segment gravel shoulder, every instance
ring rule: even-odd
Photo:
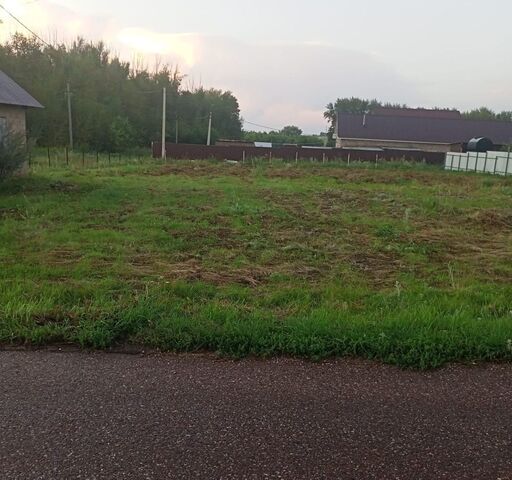
[[[370,362],[340,360],[316,363],[287,359],[229,361],[210,356],[134,355],[71,352],[59,353],[43,351],[30,352],[0,351],[0,477],[11,480],[118,479],[463,479],[512,480],[512,365],[454,366],[429,373],[406,371]]]

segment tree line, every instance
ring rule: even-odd
[[[300,127],[293,125],[289,125],[279,130],[266,132],[244,131],[243,134],[243,140],[251,142],[266,142],[278,145],[283,145],[287,144],[305,146],[314,146],[321,147],[325,145],[326,139],[323,135],[305,135]]]
[[[120,151],[141,147],[147,148],[152,141],[161,139],[162,97],[163,88],[167,88],[167,141],[175,141],[177,135],[180,143],[206,143],[209,113],[213,114],[212,141],[221,137],[239,140],[242,136],[242,123],[238,100],[231,92],[214,89],[195,88],[189,89],[184,88],[184,77],[177,67],[163,66],[152,71],[143,66],[130,64],[108,50],[102,42],[91,42],[79,38],[70,45],[58,44],[51,46],[42,43],[37,39],[20,34],[16,34],[0,46],[0,68],[10,76],[44,105],[44,109],[32,109],[27,112],[27,122],[30,140],[39,146],[65,146],[68,142],[68,131],[66,90],[68,82],[72,93],[72,106],[75,144],[80,148],[102,151]]]

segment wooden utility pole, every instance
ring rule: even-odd
[[[167,94],[165,86],[163,89],[163,102],[162,123],[162,145],[161,156],[164,161],[166,158],[166,118],[167,102],[166,100]]]
[[[210,112],[209,117],[208,135],[207,140],[207,146],[210,146],[211,144],[211,139],[212,121],[212,112]]]
[[[176,130],[175,143],[178,144],[179,142],[179,119],[177,111],[176,114]]]
[[[73,136],[73,131],[72,110],[71,97],[72,95],[70,87],[70,83],[68,81],[67,86],[66,94],[67,100],[68,112],[68,116],[69,138],[69,147],[72,152],[74,147]]]

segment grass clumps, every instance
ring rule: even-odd
[[[454,361],[499,361],[512,359],[512,246],[510,242],[511,179],[449,173],[430,168],[314,166],[231,166],[205,162],[185,162],[174,165],[139,165],[84,171],[41,171],[37,175],[11,180],[0,187],[0,343],[40,345],[69,342],[88,348],[103,348],[130,343],[171,351],[213,351],[233,357],[287,355],[318,359],[333,356],[357,356],[415,368],[432,368]]]

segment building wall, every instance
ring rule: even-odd
[[[22,135],[26,142],[26,112],[25,108],[21,107],[0,104],[0,120],[6,119],[6,131]],[[16,175],[23,175],[27,173],[29,168],[27,160],[16,173]],[[0,132],[1,135],[4,132]]]
[[[4,105],[0,104],[0,118],[5,118],[7,122],[7,127],[8,131],[24,135],[26,135],[26,113],[24,108],[22,107],[8,105]]]
[[[449,152],[462,152],[462,145],[458,144],[442,144],[434,143],[412,142],[385,140],[355,139],[338,138],[335,145],[339,148],[377,148],[400,149],[418,150],[432,152],[440,152],[444,153]]]

